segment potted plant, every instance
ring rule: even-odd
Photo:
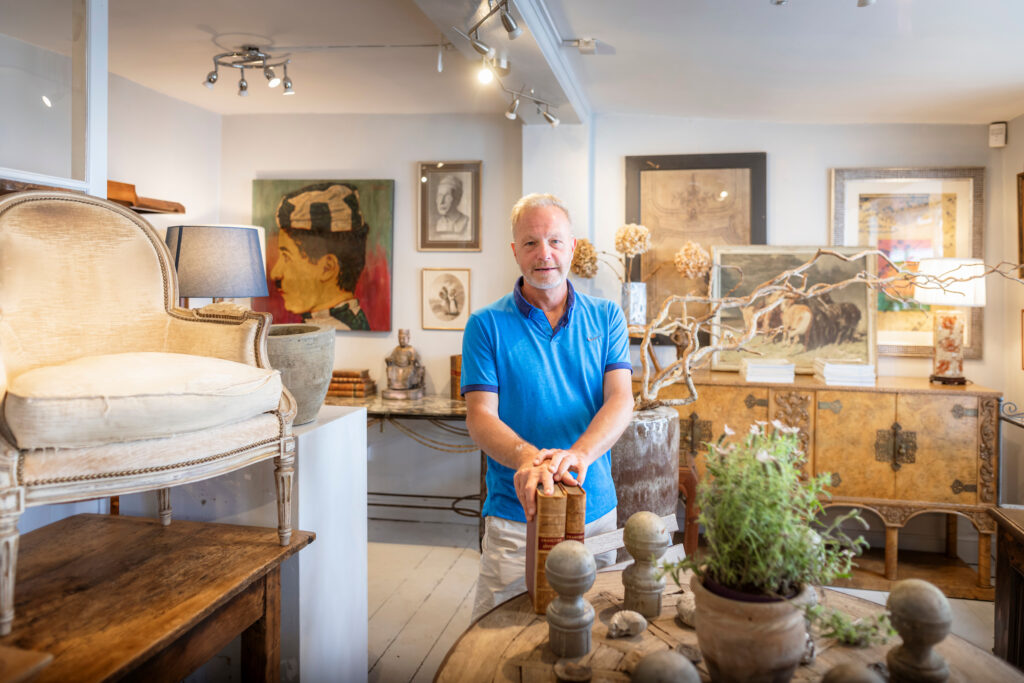
[[[850,538],[840,526],[851,519],[865,524],[855,509],[824,525],[817,523],[830,474],[807,478],[801,470],[805,460],[796,430],[773,420],[772,426],[758,422],[740,442],[725,442],[730,430],[717,443],[709,444],[707,472],[698,489],[699,520],[705,529],[707,552],[661,566],[679,584],[681,570],[693,570],[690,586],[696,599],[695,626],[700,647],[714,681],[789,681],[802,658],[807,642],[804,608],[816,603],[814,587],[849,574],[853,557],[868,545],[861,537]]]

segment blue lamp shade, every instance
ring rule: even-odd
[[[165,241],[170,251],[178,276],[180,296],[188,298],[236,298],[268,296],[268,289],[260,246],[259,229],[255,226],[208,226],[173,226],[168,228]]]

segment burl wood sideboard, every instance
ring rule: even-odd
[[[809,473],[831,472],[833,498],[827,506],[855,506],[878,514],[886,528],[884,575],[889,581],[897,579],[899,530],[913,517],[929,511],[947,514],[946,555],[956,556],[956,515],[967,517],[979,532],[977,588],[982,590],[960,596],[992,599],[990,555],[996,524],[988,512],[998,501],[998,414],[1001,393],[977,385],[949,386],[930,384],[926,378],[879,377],[875,387],[829,386],[811,376],[798,376],[793,384],[747,383],[738,373],[702,372],[693,376],[699,399],[695,403],[677,407],[680,417],[680,466],[692,468],[698,478],[703,474],[704,443],[719,438],[726,424],[741,438],[755,421],[777,420],[797,429],[806,452]],[[685,384],[663,388],[659,398],[687,396]]]

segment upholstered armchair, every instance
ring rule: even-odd
[[[212,477],[274,457],[281,545],[287,545],[291,534],[290,502],[295,450],[291,427],[296,408],[277,371],[268,367],[266,345],[271,316],[220,303],[198,310],[179,309],[177,278],[168,251],[153,229],[134,212],[104,200],[63,192],[23,192],[0,198],[0,483],[0,636],[11,632],[18,537],[17,520],[26,507],[154,490],[159,491],[161,518],[170,523],[169,487]]]

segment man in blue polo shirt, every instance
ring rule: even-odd
[[[486,480],[488,493],[483,509],[485,528],[473,619],[524,589],[526,521],[535,515],[535,493],[538,485],[551,494],[556,481],[585,484],[587,495],[587,534],[615,530],[617,501],[611,476],[610,449],[630,421],[633,405],[627,328],[621,309],[612,302],[577,293],[567,279],[575,245],[569,215],[561,201],[550,195],[533,194],[520,199],[512,210],[512,251],[522,273],[512,293],[471,315],[464,334],[461,390],[467,400],[467,426],[474,441],[488,455]],[[613,562],[614,552],[598,559],[599,567]]]

